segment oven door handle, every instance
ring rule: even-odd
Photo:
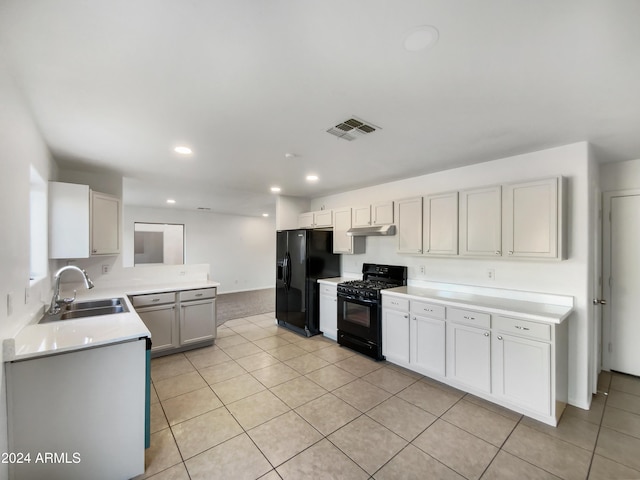
[[[378,303],[376,300],[367,300],[344,294],[338,294],[338,298],[341,299],[350,301],[363,305],[374,305]]]

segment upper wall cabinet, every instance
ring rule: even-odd
[[[426,196],[423,200],[424,218],[424,231],[423,236],[424,255],[457,255],[458,251],[458,191],[444,194]]]
[[[483,188],[461,191],[459,201],[459,255],[478,256],[502,256],[501,218],[502,214],[501,186]]]
[[[337,209],[333,210],[334,223],[333,234],[333,253],[350,254],[364,253],[365,249],[365,237],[355,237],[347,235],[347,231],[352,227],[352,209],[348,207]]]
[[[564,181],[560,176],[536,181],[509,184],[503,187],[503,243],[506,256],[521,257],[552,258],[564,258],[563,209],[564,189],[563,185]]]
[[[413,254],[422,254],[423,216],[423,201],[422,197],[416,197],[397,201],[397,214],[396,214],[398,234],[398,253]]]
[[[333,226],[333,210],[318,210],[320,211],[308,212],[299,215],[298,220],[298,228],[329,228]]]
[[[120,253],[120,199],[113,196],[91,191],[87,185],[82,185],[57,182],[49,182],[49,258],[87,258],[92,255],[115,255]]]
[[[382,202],[362,207],[352,208],[352,227],[365,227],[375,225],[388,225],[393,224],[394,218],[394,203],[392,202]]]

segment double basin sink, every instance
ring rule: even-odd
[[[123,298],[110,298],[110,299],[76,302],[62,306],[58,314],[51,315],[46,313],[38,323],[45,323],[57,321],[74,319],[120,313],[125,313],[129,311]]]

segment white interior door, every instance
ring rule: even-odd
[[[603,332],[605,368],[640,376],[640,229],[640,190],[631,192],[613,192],[605,195],[605,227],[604,263],[605,297],[608,301],[605,313],[606,324]]]

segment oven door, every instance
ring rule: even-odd
[[[357,299],[348,295],[338,294],[338,318],[337,322],[338,330],[351,336],[357,337],[376,344],[380,344],[381,333],[378,315],[378,303],[374,300],[365,300]]]

